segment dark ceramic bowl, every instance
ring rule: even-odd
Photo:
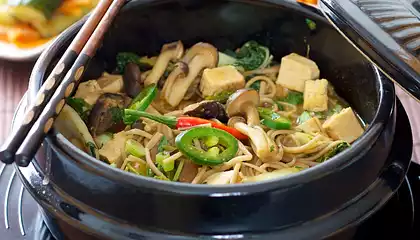
[[[332,235],[361,220],[370,212],[378,208],[392,196],[403,180],[411,158],[412,144],[410,127],[403,110],[398,116],[393,84],[362,56],[323,19],[320,14],[297,4],[293,0],[275,1],[218,1],[166,0],[162,1],[132,1],[125,6],[108,32],[102,45],[84,77],[85,80],[96,77],[105,70],[110,71],[115,68],[115,55],[121,51],[132,51],[142,55],[157,54],[164,43],[181,39],[187,47],[199,41],[206,41],[223,50],[235,48],[248,40],[255,40],[269,47],[278,60],[284,55],[295,52],[305,55],[309,44],[311,58],[319,64],[322,76],[331,81],[338,91],[369,125],[365,134],[349,149],[320,165],[286,178],[260,183],[216,187],[167,182],[134,175],[118,170],[92,158],[69,143],[61,134],[54,132],[49,135],[39,151],[33,164],[19,172],[26,186],[46,212],[90,233],[115,239],[143,239],[143,237],[192,239],[208,236],[229,236],[233,238],[247,238],[252,236],[283,237],[296,239],[305,238],[313,239]],[[33,100],[40,86],[80,28],[80,23],[63,33],[39,59],[31,76],[29,100]],[[405,137],[394,140],[397,121],[405,127]],[[309,31],[304,18],[310,18],[317,22],[317,31]],[[398,142],[398,155],[390,154]]]

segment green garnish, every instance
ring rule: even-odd
[[[115,123],[117,123],[123,120],[123,114],[124,116],[123,109],[121,109],[117,107],[113,107],[109,109],[110,112],[112,117],[112,121]]]
[[[272,144],[270,147],[270,152],[273,152],[275,148]]]
[[[350,147],[350,144],[346,142],[341,142],[343,143],[340,143],[335,147],[323,156],[316,160],[316,162],[320,162],[320,163],[325,161],[331,158],[341,152]]]
[[[66,102],[67,102],[68,105],[73,108],[84,121],[87,121],[89,115],[90,109],[91,111],[92,106],[87,103],[86,102],[84,99],[80,98],[69,97]]]
[[[302,124],[312,118],[312,117],[309,112],[305,111],[298,117],[297,122],[297,124],[300,124],[298,125]]]
[[[164,147],[168,145],[169,144],[167,138],[164,136],[163,136],[160,141],[158,145],[158,152],[162,152],[164,151]]]
[[[234,92],[232,91],[223,91],[219,93],[211,96],[206,97],[206,100],[210,100],[217,101],[224,104],[225,103],[226,103],[229,98]]]
[[[89,154],[94,157],[96,158],[96,145],[94,143],[90,142],[86,142],[86,145],[89,150]]]
[[[257,91],[261,90],[260,89],[261,81],[257,81],[250,85],[251,88]]]
[[[304,100],[303,93],[293,91],[289,91],[287,97],[278,100],[281,101],[285,102],[295,105],[303,104]]]

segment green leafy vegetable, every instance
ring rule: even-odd
[[[117,107],[113,107],[109,109],[110,112],[112,117],[112,121],[115,123],[117,123],[123,120],[123,118],[124,114],[123,109],[121,109]]]
[[[305,111],[298,117],[297,121],[297,125],[298,123],[299,125],[307,121],[312,118],[312,117],[309,112]]]
[[[164,136],[161,138],[161,142],[160,140],[158,147],[158,152],[162,152],[164,151],[164,147],[167,145],[169,145],[167,138]]]
[[[249,71],[257,69],[261,69],[269,66],[273,58],[268,48],[259,44],[255,41],[249,41],[242,46],[236,53],[232,51],[228,50],[223,52],[219,52],[219,59],[218,66],[232,65],[236,67],[240,71]]]
[[[116,58],[117,62],[116,72],[121,74],[124,73],[126,65],[129,63],[133,63],[137,64],[142,71],[146,71],[154,67],[155,62],[155,58],[141,57],[134,53],[128,52],[121,52],[119,53],[118,53]]]
[[[350,147],[350,144],[346,142],[343,142],[339,144],[338,145],[323,156],[320,158],[316,160],[316,161],[321,163],[331,158],[341,152]]]
[[[86,103],[84,99],[80,98],[69,97],[68,99],[67,97],[67,104],[75,110],[81,118],[85,121],[87,121],[89,115],[90,109],[91,111],[92,106],[87,103]]]
[[[223,91],[219,93],[211,96],[206,97],[206,100],[210,100],[217,101],[224,104],[225,103],[226,103],[228,99],[234,92],[232,91]]]
[[[94,157],[96,158],[96,146],[95,144],[91,142],[87,142],[86,145],[89,150],[89,154]]]
[[[304,100],[303,93],[293,91],[289,91],[287,97],[278,100],[285,102],[295,105],[303,104]]]
[[[278,101],[274,101],[278,107],[279,111],[281,111],[285,110],[284,106]]]
[[[249,41],[242,46],[236,54],[237,61],[234,65],[243,67],[245,71],[249,71],[254,70],[259,68],[263,68],[267,67],[270,63],[272,59],[272,57],[268,48],[260,45],[255,41]]]
[[[257,81],[255,82],[249,86],[251,87],[251,88],[257,91],[261,90],[260,89],[261,83],[261,81]]]
[[[117,66],[116,71],[121,74],[124,73],[125,68],[128,63],[135,63],[137,64],[140,57],[137,55],[133,53],[127,52],[120,52],[122,53],[118,53],[116,58],[117,60]]]
[[[234,65],[235,64],[237,60],[234,55],[229,55],[222,52],[219,52],[218,65],[218,67],[230,65]],[[234,51],[233,54],[235,54]]]

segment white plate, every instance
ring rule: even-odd
[[[19,48],[13,44],[9,44],[4,42],[0,42],[0,59],[3,59],[15,61],[24,61],[33,60],[37,58],[41,54],[43,50],[49,46],[53,40],[50,40],[42,45],[32,48]]]

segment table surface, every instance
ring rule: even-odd
[[[0,145],[8,135],[10,131],[10,126],[14,111],[25,92],[28,86],[28,81],[31,70],[35,62],[13,62],[0,60]],[[411,124],[413,129],[413,133],[415,150],[413,154],[413,160],[420,163],[420,103],[408,96],[407,94],[397,87],[397,94],[409,115]]]

